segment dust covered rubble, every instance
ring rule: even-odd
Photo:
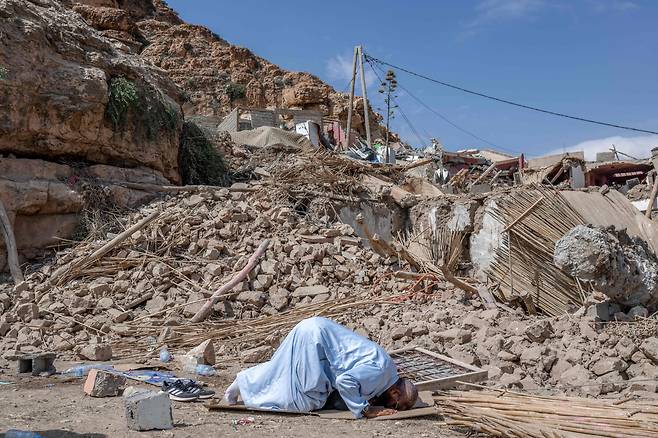
[[[379,342],[390,350],[413,344],[439,352],[461,361],[488,370],[489,386],[543,393],[564,393],[583,396],[604,397],[621,393],[657,397],[658,373],[658,323],[638,318],[637,325],[618,323],[603,324],[583,307],[578,313],[557,318],[543,318],[525,315],[519,310],[512,312],[496,308],[486,309],[479,300],[470,299],[466,293],[457,289],[448,288],[437,298],[419,302],[409,301],[405,305],[374,309],[351,316],[350,328]],[[619,306],[610,305],[609,312],[619,312]],[[644,326],[644,330],[638,330],[637,326]]]
[[[237,320],[275,314],[297,306],[353,296],[401,295],[400,305],[374,305],[349,311],[340,318],[351,328],[392,350],[414,343],[488,370],[490,385],[529,391],[554,391],[593,396],[627,393],[655,394],[658,371],[658,325],[638,308],[627,309],[606,301],[590,299],[587,307],[574,314],[556,318],[540,318],[517,311],[484,308],[481,300],[438,280],[431,295],[407,294],[410,282],[391,275],[392,271],[409,268],[394,258],[385,258],[366,248],[350,226],[332,221],[318,209],[296,211],[289,202],[262,187],[242,185],[175,196],[150,204],[123,221],[124,229],[159,209],[161,216],[106,255],[97,265],[72,273],[62,285],[51,285],[52,273],[91,252],[113,237],[99,241],[83,243],[59,253],[56,260],[27,275],[25,281],[15,286],[0,286],[0,353],[6,356],[16,351],[53,350],[65,357],[104,361],[112,359],[111,344],[119,340],[137,342],[129,325],[136,322],[162,328],[184,325],[211,292],[215,291],[243,266],[264,238],[273,241],[257,268],[222,302],[216,304],[212,318]],[[276,345],[276,340],[270,345],[240,345],[244,353],[251,352],[258,361],[267,359]]]
[[[0,352],[39,350],[51,350],[92,360],[108,360],[108,353],[105,347],[111,340],[127,333],[126,325],[138,319],[151,325],[174,326],[182,324],[196,313],[207,297],[243,267],[257,246],[266,238],[272,239],[270,246],[260,263],[243,282],[234,288],[227,300],[216,305],[213,318],[247,318],[275,314],[290,307],[368,293],[374,279],[390,269],[396,258],[384,258],[365,247],[349,225],[334,223],[327,217],[305,212],[307,219],[287,203],[273,199],[263,190],[251,191],[242,183],[232,190],[224,188],[190,195],[179,195],[147,205],[125,222],[124,228],[139,221],[156,209],[162,210],[161,216],[113,250],[94,266],[75,273],[62,285],[51,285],[50,278],[56,270],[90,253],[107,241],[86,242],[58,254],[57,261],[27,275],[25,281],[15,286],[0,285]],[[393,280],[385,284],[392,291],[402,290],[408,283]]]

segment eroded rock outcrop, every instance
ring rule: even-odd
[[[183,106],[186,114],[221,117],[227,114],[237,105],[249,107],[276,107],[319,111],[324,115],[337,117],[345,121],[347,117],[347,96],[336,91],[318,78],[308,73],[287,71],[254,54],[248,49],[232,45],[205,27],[185,23],[161,0],[142,0],[135,2],[108,0],[81,0],[71,4],[90,24],[108,36],[127,46],[157,67],[161,68],[185,91],[187,99]],[[360,98],[356,101],[356,110],[353,121],[353,128],[364,134],[363,104]],[[382,120],[379,115],[371,111],[370,117],[373,138],[384,137],[385,129],[377,124]],[[126,16],[133,20],[134,28],[129,29],[124,23]]]
[[[0,63],[6,71],[4,80],[0,80],[0,101],[3,109],[0,113],[0,153],[10,153],[25,157],[35,157],[53,161],[63,158],[128,167],[141,165],[160,171],[172,182],[179,182],[177,158],[182,119],[179,103],[180,91],[165,75],[137,56],[123,53],[91,27],[76,13],[52,0],[29,1],[5,0],[0,3]],[[124,77],[136,86],[138,97],[149,97],[140,108],[140,101],[126,111],[125,122],[115,127],[107,116],[111,80]],[[160,123],[166,118],[153,113],[152,101],[158,99],[167,112],[168,124]],[[124,17],[117,21],[107,20],[118,27],[130,27],[130,21]],[[154,125],[145,130],[147,117]]]

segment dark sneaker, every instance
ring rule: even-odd
[[[200,399],[210,399],[215,395],[215,391],[204,388],[192,381],[185,386],[186,390],[196,395]]]
[[[162,390],[168,394],[171,400],[183,402],[193,401],[199,398],[199,395],[193,392],[188,389],[188,384],[179,380],[171,382],[164,381],[162,384]]]

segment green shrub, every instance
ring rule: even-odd
[[[190,185],[195,185],[200,184],[207,185],[224,186],[228,184],[229,179],[227,166],[222,155],[196,124],[190,121],[186,121],[183,126],[179,156],[179,163],[183,184]]]
[[[4,66],[0,66],[0,80],[4,80],[3,81],[7,79],[7,74],[8,74],[7,70]]]
[[[162,131],[171,132],[175,131],[177,126],[179,116],[177,111],[165,98],[159,91],[144,88],[139,91],[139,100],[138,104],[139,112],[135,115],[136,121],[136,131],[149,140],[153,140],[157,139]]]
[[[116,77],[111,79],[109,87],[109,98],[106,113],[115,131],[121,130],[127,121],[128,114],[132,112],[136,136],[151,141],[157,139],[163,130],[169,132],[175,131],[178,125],[179,115],[177,109],[171,104],[167,100],[161,92],[147,84],[139,86],[134,82],[122,77]]]
[[[245,97],[246,93],[246,87],[241,84],[233,82],[228,82],[225,87],[225,92],[228,96],[231,102]]]
[[[112,123],[115,130],[117,130],[125,124],[129,110],[137,107],[138,99],[138,92],[135,83],[123,77],[116,77],[110,80],[109,91],[109,100],[106,109],[106,114]]]

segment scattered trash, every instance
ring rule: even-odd
[[[212,366],[200,364],[196,366],[195,371],[197,375],[206,376],[214,376],[216,373],[216,371]]]
[[[256,423],[255,422],[255,418],[250,416],[248,417],[244,417],[239,419],[235,419],[231,421],[234,426],[242,426],[252,424]]]
[[[43,437],[39,434],[35,432],[28,431],[24,431],[12,429],[13,430],[8,430],[4,435],[5,438],[41,438]]]
[[[113,366],[109,365],[101,364],[90,364],[88,365],[79,365],[68,369],[62,374],[66,376],[75,377],[85,377],[92,369],[107,370],[114,370]]]
[[[166,346],[163,346],[160,351],[159,357],[160,361],[164,363],[168,363],[172,360],[172,356],[168,350]]]

